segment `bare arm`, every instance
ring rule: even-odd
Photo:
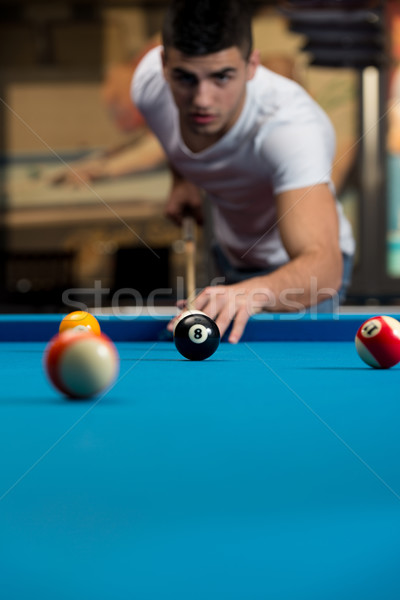
[[[71,184],[75,186],[82,186],[86,185],[90,182],[111,178],[117,178],[122,176],[145,172],[164,164],[166,160],[164,152],[155,136],[151,133],[146,131],[142,137],[118,148],[106,151],[98,156],[89,157],[80,161],[73,163],[66,169],[52,176],[51,182],[54,184]]]
[[[276,300],[276,311],[294,310],[286,304],[289,297],[306,308],[330,295],[329,293],[315,297],[315,291],[325,289],[338,290],[341,284],[342,272],[342,255],[339,247],[338,222],[335,201],[327,185],[323,184],[317,186],[286,192],[280,195],[277,200],[279,228],[282,240],[291,260],[287,264],[265,278],[269,288]]]
[[[253,278],[235,285],[207,287],[196,299],[195,306],[216,320],[222,335],[233,320],[233,325],[229,340],[234,343],[239,340],[251,314],[265,310],[274,312],[285,311],[298,311],[332,295],[340,287],[342,274],[342,257],[338,242],[338,222],[334,199],[326,183],[315,186],[282,193],[277,197],[278,223],[283,243],[291,260],[285,265],[268,275]]]

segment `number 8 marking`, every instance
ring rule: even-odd
[[[199,324],[196,324],[191,326],[188,333],[189,339],[193,342],[197,344],[204,343],[208,338],[208,332],[207,328],[203,325]]]

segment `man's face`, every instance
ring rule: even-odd
[[[184,140],[192,150],[198,151],[211,145],[223,136],[232,126],[238,118],[243,107],[246,93],[246,82],[254,76],[256,68],[259,63],[258,52],[254,51],[247,62],[244,58],[237,47],[232,47],[216,53],[198,57],[188,56],[173,48],[169,48],[163,58],[164,70],[164,75],[170,86],[172,94],[179,112],[181,131]]]

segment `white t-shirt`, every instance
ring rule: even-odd
[[[168,85],[163,76],[159,46],[148,53],[136,69],[132,84],[132,99],[163,146],[170,162],[180,174],[206,191],[212,203],[215,238],[231,263],[237,267],[266,268],[280,265],[290,260],[282,243],[277,222],[275,194],[288,190],[324,183],[331,183],[330,175],[335,148],[334,131],[326,114],[298,84],[263,67],[258,67],[254,78],[247,83],[246,100],[241,114],[231,129],[211,147],[195,153],[188,149],[181,137],[178,112]],[[354,254],[354,243],[350,226],[337,203],[340,227],[340,247],[345,254]]]

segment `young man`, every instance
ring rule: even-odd
[[[330,177],[335,142],[332,127],[325,114],[300,86],[259,66],[259,52],[252,48],[251,21],[244,2],[240,0],[174,0],[167,12],[163,30],[163,47],[152,50],[137,67],[132,86],[133,100],[160,141],[170,162],[173,175],[173,185],[165,212],[179,224],[187,208],[201,221],[201,188],[208,196],[212,205],[217,260],[226,277],[226,285],[209,286],[196,297],[194,306],[216,320],[222,334],[232,325],[229,341],[235,343],[240,339],[250,315],[260,311],[299,311],[314,305],[319,310],[332,310],[336,293],[348,278],[354,246],[350,227],[334,198]]]

